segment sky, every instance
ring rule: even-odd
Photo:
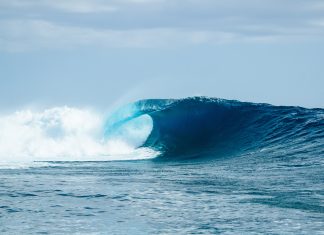
[[[146,98],[179,98],[199,95],[246,101],[271,103],[277,105],[295,105],[307,107],[324,107],[324,2],[319,0],[72,0],[0,0],[0,110],[12,110],[27,106],[86,106],[104,109],[108,107]]]

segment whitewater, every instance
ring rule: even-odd
[[[135,125],[130,125],[123,127],[123,132],[116,135],[108,140],[104,140],[102,128],[104,127],[105,115],[99,113],[93,110],[74,108],[65,106],[63,107],[55,107],[41,111],[23,110],[17,111],[11,114],[0,116],[0,162],[15,163],[39,161],[85,161],[120,160],[143,159],[153,157],[155,153],[151,150],[147,149],[135,149],[145,140],[152,128],[152,123],[147,122],[145,126]]]
[[[0,115],[0,234],[324,234],[324,186],[324,109],[310,109],[299,107],[253,103],[205,97],[190,97],[183,99],[151,99],[135,101],[106,113],[93,109],[62,106],[43,109],[24,109]]]

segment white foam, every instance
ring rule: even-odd
[[[136,149],[137,146],[143,143],[152,130],[152,122],[150,118],[142,116],[126,124],[112,136],[105,140],[103,138],[103,131],[104,120],[103,115],[91,110],[66,107],[57,107],[40,111],[23,110],[7,115],[0,116],[0,162],[53,161],[69,161],[130,160],[150,158],[155,157],[157,153],[148,149]]]

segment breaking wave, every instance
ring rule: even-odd
[[[183,99],[157,99],[141,100],[122,107],[108,115],[103,115],[92,110],[67,107],[58,107],[36,112],[28,110],[24,110],[0,117],[0,162],[45,161],[105,161],[114,160],[163,159],[216,158],[241,155],[258,152],[264,155],[279,156],[295,156],[300,155],[323,156],[324,128],[324,109],[309,109],[298,107],[276,106],[202,97],[194,97]]]
[[[138,149],[137,146],[144,142],[151,131],[152,126],[146,124],[146,129],[138,130],[136,126],[129,125],[124,128],[124,134],[130,137],[122,136],[121,132],[113,138],[103,139],[103,128],[105,116],[90,110],[66,107],[57,107],[36,112],[29,110],[23,110],[7,115],[0,116],[0,162],[7,162],[51,161],[87,161],[110,160],[130,160],[150,158],[154,155],[154,151],[143,148]],[[136,140],[133,135],[137,136]]]
[[[147,147],[160,152],[160,159],[203,158],[208,157],[215,158],[242,155],[250,153],[261,152],[274,156],[303,154],[323,156],[324,128],[324,109],[308,109],[299,107],[279,106],[274,106],[267,104],[260,104],[204,97],[193,97],[184,99],[160,99],[142,100],[127,106],[119,111],[114,125],[109,125],[109,130],[117,128],[132,120],[149,115],[153,121],[153,128],[148,137],[142,146]]]

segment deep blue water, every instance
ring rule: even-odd
[[[152,129],[141,146],[152,149],[160,153],[157,157],[145,160],[107,161],[88,161],[32,162],[6,166],[0,164],[0,234],[324,234],[324,109],[306,109],[298,107],[282,107],[198,97],[181,100],[147,100],[138,102],[122,108],[107,119],[105,127],[105,136],[107,140],[115,136],[124,137],[129,134],[129,127],[143,129],[145,125],[153,125]],[[133,131],[131,140],[135,139],[138,132]]]

